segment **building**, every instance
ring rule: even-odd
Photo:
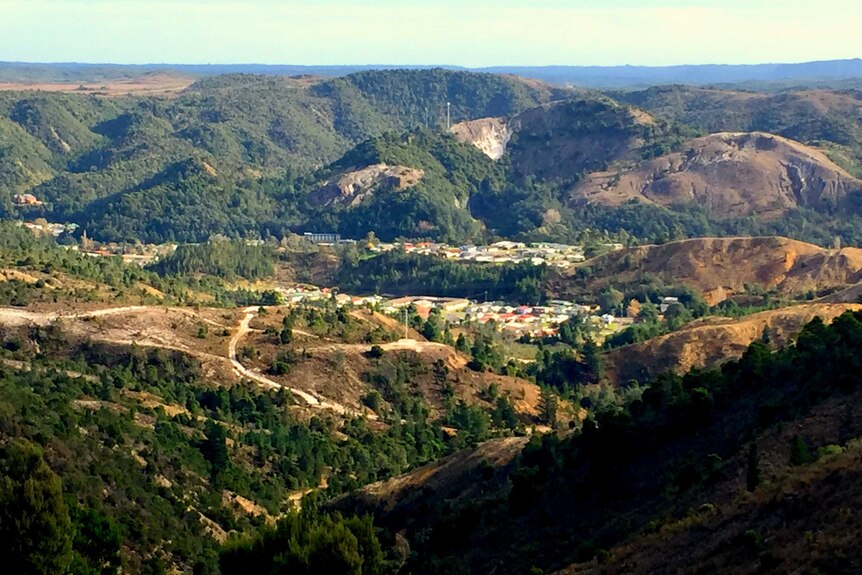
[[[43,204],[43,202],[31,194],[17,194],[13,196],[13,200],[16,205],[23,206],[39,206]]]
[[[330,233],[325,233],[305,232],[303,236],[306,240],[316,244],[320,243],[331,244],[335,244],[340,242],[341,238],[340,234]]]

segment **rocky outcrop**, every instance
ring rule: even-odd
[[[401,191],[415,185],[420,181],[424,174],[423,170],[401,166],[390,166],[386,164],[376,164],[360,169],[342,173],[326,181],[318,188],[310,194],[309,198],[312,203],[319,206],[331,206],[354,207],[378,191],[387,190]]]

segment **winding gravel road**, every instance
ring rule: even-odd
[[[227,358],[181,348],[171,344],[154,341],[148,344],[154,347],[163,347],[220,360],[228,359],[237,375],[270,388],[285,389],[300,399],[310,408],[329,410],[342,415],[361,416],[371,420],[378,420],[377,414],[360,411],[314,393],[282,384],[267,377],[255,370],[245,367],[238,359],[237,348],[240,342],[251,330],[250,323],[257,313],[258,307],[243,308],[244,315],[229,342]],[[17,308],[0,308],[0,324],[16,326],[37,325],[48,325],[57,320],[78,320],[151,310],[166,310],[159,306],[124,306],[77,312],[38,312]],[[401,340],[380,346],[385,350],[410,350],[418,352],[447,347],[441,344],[409,340]],[[366,350],[371,346],[365,345],[332,343],[324,348],[334,350]],[[131,339],[127,341],[111,338],[111,342],[129,345],[136,342]],[[178,312],[198,316],[191,311],[179,308],[167,308]],[[295,329],[296,334],[312,337],[318,337]],[[221,325],[204,318],[205,322],[215,325]]]

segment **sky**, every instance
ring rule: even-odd
[[[126,63],[353,65],[421,65],[442,64],[476,67],[500,65],[671,65],[675,64],[796,62],[862,57],[862,0],[416,0],[0,0],[0,61]]]

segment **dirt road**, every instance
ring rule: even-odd
[[[229,358],[236,372],[241,376],[272,388],[283,388],[300,398],[311,407],[315,408],[332,410],[340,414],[358,414],[355,410],[348,408],[341,404],[293,387],[286,386],[270,379],[261,374],[242,365],[237,356],[237,345],[251,330],[249,326],[256,313],[257,307],[251,307],[243,310],[245,314],[230,341],[228,348]],[[377,419],[375,414],[364,414],[368,419]]]
[[[217,361],[229,361],[233,370],[238,376],[270,388],[288,390],[311,408],[328,410],[341,414],[358,415],[374,420],[378,419],[375,414],[360,411],[314,393],[279,383],[252,369],[245,367],[239,360],[237,350],[240,343],[252,330],[250,324],[259,307],[249,307],[242,310],[244,314],[228,343],[228,358],[185,348],[176,342],[161,341],[159,337],[135,337],[125,335],[118,337],[102,333],[93,336],[103,341],[124,345],[136,344],[175,350]],[[127,313],[169,310],[193,316],[209,324],[223,326],[211,320],[201,318],[191,310],[180,308],[166,308],[158,306],[125,306],[78,312],[38,312],[17,308],[0,308],[0,323],[11,326],[48,325],[56,321],[71,320],[83,320]],[[442,344],[403,339],[379,346],[386,351],[410,350],[416,352],[447,351],[451,348]],[[365,352],[372,347],[366,344],[349,344],[329,343],[319,349]],[[293,330],[298,335],[320,339],[313,334],[299,330]]]

